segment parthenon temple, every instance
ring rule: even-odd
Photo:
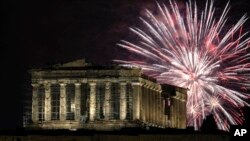
[[[29,127],[47,129],[76,129],[111,130],[115,130],[128,127],[139,127],[142,123],[151,126],[162,128],[171,128],[186,129],[186,107],[187,89],[165,84],[159,84],[156,80],[145,75],[140,68],[132,67],[126,67],[113,65],[109,66],[96,66],[86,63],[84,59],[80,59],[69,63],[55,65],[48,68],[34,69],[30,70],[32,86],[32,112],[31,117],[32,121]]]

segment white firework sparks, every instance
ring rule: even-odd
[[[127,41],[123,41],[117,45],[123,48],[138,56],[133,58],[135,60],[113,60],[124,65],[129,65],[141,67],[144,73],[152,77],[156,78],[159,83],[166,83],[189,89],[188,93],[187,108],[188,126],[194,126],[197,131],[200,128],[204,119],[209,115],[212,114],[216,123],[218,128],[222,130],[228,130],[230,124],[242,124],[244,120],[240,108],[244,106],[249,106],[246,100],[250,97],[247,92],[250,88],[250,82],[249,43],[250,39],[246,37],[246,33],[242,33],[242,27],[246,19],[245,14],[231,29],[226,29],[225,26],[229,9],[229,3],[225,6],[224,10],[218,19],[215,18],[215,10],[213,5],[213,1],[207,2],[203,11],[199,13],[197,9],[197,4],[192,4],[190,0],[186,5],[185,12],[181,12],[176,2],[169,1],[169,7],[157,3],[159,14],[156,18],[150,11],[146,10],[146,18],[140,18],[143,24],[147,28],[144,30],[137,28],[130,28],[140,39],[140,43],[136,44]]]

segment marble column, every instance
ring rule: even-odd
[[[48,83],[44,85],[45,87],[45,105],[44,109],[45,113],[45,121],[50,121],[51,119],[51,84]]]
[[[151,123],[150,114],[150,108],[151,104],[150,106],[151,102],[150,104],[151,100],[150,97],[149,90],[148,86],[146,86],[146,90],[147,100],[147,120],[150,124]]]
[[[159,103],[160,113],[159,117],[160,121],[159,119],[159,125],[162,126],[163,126],[163,103],[162,105],[163,101],[163,100],[161,96],[161,93],[157,93],[159,94]]]
[[[178,104],[179,102],[177,98],[175,98],[175,109],[174,107],[175,111],[175,127],[178,128]]]
[[[161,97],[161,105],[160,103],[161,109],[161,119],[160,123],[161,121],[161,126],[164,127],[165,126],[164,122],[164,118],[165,114],[164,113],[164,100],[162,96]]]
[[[164,99],[161,95],[161,126],[164,127],[165,127],[165,121],[164,123],[165,116],[164,111],[165,105],[164,107],[165,101]]]
[[[145,112],[146,108],[146,104],[145,106],[146,102],[145,104],[146,100],[145,88],[143,87],[141,88],[142,90],[140,94],[141,95],[140,100],[140,119],[144,122],[146,122],[146,110]]]
[[[121,82],[120,85],[120,120],[125,120],[126,118],[127,112],[126,107],[127,109],[126,100],[126,83]]]
[[[80,121],[81,111],[81,88],[80,90],[81,86],[81,83],[75,83],[75,121]]]
[[[146,100],[142,103],[144,103],[145,111],[145,121],[148,122],[149,122],[148,119],[148,96],[147,98],[148,94],[147,96],[147,90],[144,84],[142,87],[145,99]]]
[[[156,100],[158,99],[156,99],[157,93],[155,92],[152,93],[153,99],[152,97],[153,101],[153,107],[152,105],[153,109],[153,112],[152,110],[153,114],[153,117],[152,118],[155,125],[157,122],[156,117],[157,119],[157,110],[156,112],[157,108],[157,104]]]
[[[185,129],[187,125],[186,124],[186,100],[182,100],[181,103],[182,114],[181,112],[182,118],[181,119],[182,123],[181,128],[184,129]]]
[[[152,108],[153,104],[153,98],[152,100],[153,96],[152,98],[153,94],[152,96],[150,92],[150,88],[148,85],[147,90],[149,100],[148,98],[149,105],[148,110],[148,115],[150,123],[153,123],[153,118],[152,120],[153,113],[152,115],[152,110],[153,106]]]
[[[174,121],[175,123],[174,119],[175,121],[174,110],[174,106],[173,106],[175,101],[174,100],[171,96],[171,100],[170,113],[170,120],[169,118],[170,122],[170,127],[173,128],[174,128]]]
[[[139,95],[141,92],[141,86],[139,82],[135,83],[132,83],[133,93],[133,120],[139,119],[140,117],[140,99]]]
[[[160,125],[161,117],[160,119],[161,114],[161,110],[159,109],[161,109],[160,100],[160,93],[156,93],[157,97],[156,102],[157,102],[156,107],[157,105],[157,125]]]
[[[154,93],[153,100],[154,101],[153,105],[154,111],[154,115],[153,120],[154,118],[154,124],[157,124],[158,112],[158,107],[156,103],[157,101],[157,93]]]
[[[170,118],[171,122],[171,126],[172,128],[176,128],[176,117],[177,119],[176,114],[176,98],[175,97],[171,97],[171,120]]]
[[[89,108],[90,108],[89,111],[89,117],[90,115],[89,119],[90,121],[94,121],[96,113],[96,83],[91,82],[90,84],[89,82],[90,88],[90,98],[89,105],[90,103]]]
[[[38,86],[40,85],[36,84],[32,84],[33,89],[32,90],[32,120],[33,122],[37,122],[39,120],[38,109]]]
[[[148,115],[149,111],[148,107],[149,109],[149,100],[148,96],[147,89],[145,86],[145,84],[143,87],[145,95],[145,103],[144,101],[145,105],[145,114],[146,122],[149,122],[149,116]]]
[[[148,86],[147,90],[148,89],[149,103],[149,120],[152,124],[153,122],[153,101],[154,103],[153,98],[153,93],[152,95],[151,90],[149,86]]]
[[[159,93],[155,93],[155,100],[157,103],[156,105],[155,103],[156,111],[156,115],[155,119],[157,126],[159,123],[159,102],[158,104],[159,100]]]
[[[60,83],[60,120],[62,121],[66,120],[66,84],[64,83]]]
[[[111,93],[111,89],[110,91],[111,87],[110,88],[111,84],[110,82],[106,82],[105,86],[105,90],[104,103],[104,107],[103,105],[104,109],[104,116],[105,120],[109,120],[110,116],[110,110],[111,106],[110,108]]]
[[[149,102],[148,100],[149,103],[148,108],[148,114],[149,122],[152,123],[153,123],[153,107],[154,109],[153,102],[153,95],[151,94],[149,86],[147,88],[148,98]]]
[[[144,100],[143,89],[140,94],[139,92],[140,101],[139,99],[140,106],[139,104],[140,108],[140,115],[139,119],[143,122],[144,122],[144,113],[143,115],[144,111],[144,106],[143,102]]]
[[[156,110],[155,112],[156,105],[156,101],[155,96],[156,96],[155,92],[151,89],[150,88],[151,94],[152,104],[150,113],[151,113],[152,116],[151,117],[153,123],[156,124],[156,117],[155,119],[156,115]]]
[[[171,124],[172,117],[171,110],[172,112],[172,107],[171,98],[167,97],[169,98],[165,98],[165,105],[166,103],[165,108],[168,108],[165,110],[169,112],[167,114],[166,112],[165,121],[165,126],[168,127],[172,127],[172,122]]]
[[[179,93],[179,100],[178,98],[179,102],[179,128],[184,129],[186,128],[186,111],[185,108],[186,110],[186,105],[185,100],[186,102],[185,98],[185,94],[181,93]]]
[[[180,108],[179,110],[180,106],[180,100],[178,97],[176,107],[176,117],[177,115],[176,124],[177,128],[180,128]]]
[[[159,119],[157,121],[158,125],[161,125],[161,113],[162,115],[161,110],[161,105],[162,107],[161,102],[160,93],[156,92],[157,96],[157,101],[158,111],[158,115],[157,119]]]

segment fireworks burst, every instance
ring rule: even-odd
[[[242,124],[244,120],[240,108],[249,105],[246,101],[249,97],[250,81],[249,44],[250,38],[246,38],[246,33],[242,33],[242,28],[243,24],[246,20],[246,16],[243,16],[232,28],[226,29],[227,16],[229,9],[229,4],[226,5],[221,15],[217,20],[215,17],[215,10],[213,5],[213,1],[207,1],[204,10],[199,13],[197,6],[189,1],[186,5],[184,12],[180,10],[177,3],[169,1],[169,7],[157,3],[159,15],[155,17],[150,11],[146,10],[146,17],[140,19],[146,28],[145,30],[137,28],[129,28],[140,38],[140,42],[137,44],[126,41],[122,41],[117,45],[126,49],[136,56],[131,60],[113,60],[127,66],[136,66],[142,68],[143,72],[148,75],[157,79],[158,83],[166,83],[182,87],[188,88],[187,115],[188,126],[194,126],[197,131],[200,128],[204,119],[209,115],[212,114],[216,123],[218,128],[222,130],[229,130],[229,124]]]

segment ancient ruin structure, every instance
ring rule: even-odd
[[[32,78],[32,123],[27,127],[50,129],[78,129],[82,128],[86,129],[105,130],[111,130],[120,129],[126,127],[137,127],[142,124],[162,128],[178,128],[182,129],[186,128],[186,97],[187,91],[186,89],[164,84],[158,84],[155,79],[150,78],[143,74],[140,68],[130,68],[118,66],[94,66],[86,63],[84,59],[60,65],[56,65],[49,68],[38,69],[34,69],[30,71]]]

